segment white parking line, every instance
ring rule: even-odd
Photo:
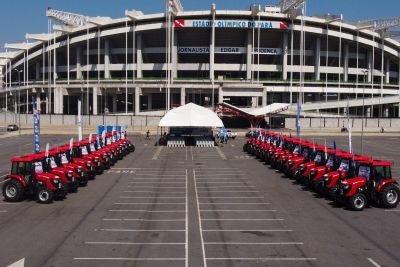
[[[8,211],[4,210],[0,210],[0,213],[6,213]]]
[[[136,197],[124,196],[120,196],[120,198],[125,199],[144,199],[153,198],[155,197],[150,196],[146,197]],[[185,197],[160,197],[158,196],[155,198],[159,199],[185,199]]]
[[[197,193],[259,193],[259,191],[200,191]]]
[[[137,176],[146,176],[146,177],[143,178],[147,178],[147,176],[153,176],[162,177],[166,176],[164,177],[182,177],[184,180],[185,175],[177,174],[152,174],[148,173],[150,174],[135,174],[135,178]]]
[[[182,184],[185,182],[127,182],[130,184]]]
[[[381,265],[380,265],[371,258],[367,258],[370,263],[376,267],[381,267]]]
[[[223,152],[221,151],[219,147],[215,147],[215,148],[220,156],[222,160],[226,160],[227,159]]]
[[[207,260],[217,260],[236,261],[275,261],[314,261],[318,259],[316,258],[207,258]]]
[[[206,197],[199,197],[199,199],[262,199],[265,197],[219,197],[210,196]]]
[[[186,230],[181,230],[163,229],[99,229],[99,231],[110,232],[183,232]]]
[[[218,219],[201,219],[204,221],[284,221],[284,219],[229,219],[225,218],[221,219],[217,218]]]
[[[163,146],[160,146],[155,153],[152,159],[153,160],[157,160],[163,148]]]
[[[114,203],[114,205],[184,205],[187,203],[156,203],[152,202],[146,203],[140,203],[134,202],[136,203]]]
[[[201,213],[200,209],[198,193],[197,186],[196,175],[196,171],[193,169],[194,184],[195,188],[196,195],[197,211],[200,234],[201,244],[202,248],[203,264],[204,267],[207,267],[207,262],[206,258],[204,241],[202,225],[201,216],[200,212]]]
[[[223,203],[213,202],[211,203],[198,203],[201,205],[213,205],[217,204],[226,205],[270,205],[270,203]]]
[[[75,260],[87,260],[110,261],[182,261],[186,259],[184,258],[72,258]]]
[[[222,178],[202,178],[196,179],[200,182],[205,181],[211,181],[226,180],[233,180],[244,181],[248,181],[251,179],[245,178],[228,178],[224,177]]]
[[[277,212],[277,210],[268,210],[264,209],[256,210],[230,210],[226,209],[222,210],[203,210],[203,209],[199,211],[204,212]]]
[[[88,241],[84,243],[90,245],[183,245],[186,243],[142,243],[124,242],[92,242]]]
[[[156,189],[183,189],[186,187],[162,187],[146,186],[128,186],[126,187],[137,188],[141,188]]]
[[[160,211],[152,210],[107,210],[110,212],[137,212],[154,213],[182,213],[187,212],[184,210],[158,210]]]
[[[400,212],[400,210],[384,210],[387,212]]]
[[[150,222],[182,222],[186,220],[184,219],[136,219],[132,218],[114,219],[110,219],[104,218],[103,221],[133,221]]]
[[[188,171],[186,168],[186,191],[185,189],[186,194],[185,195],[186,199],[186,203],[185,210],[186,208],[185,225],[185,267],[188,267],[189,265],[189,227],[188,229],[189,225],[188,219],[189,221],[188,214]],[[186,161],[187,159],[187,148],[186,150]]]
[[[202,181],[197,182],[200,184],[244,184],[245,182],[246,181],[240,182],[212,182],[204,181],[206,182]]]
[[[171,194],[178,194],[182,193],[182,194],[186,192],[168,192],[152,191],[124,191],[124,193],[161,193],[159,194],[163,193],[162,194],[166,193]]]
[[[205,230],[203,229],[204,232],[291,232],[294,230],[278,229],[207,229]]]
[[[160,178],[130,178],[129,180],[141,181],[152,180],[169,180],[167,181],[172,180],[185,180],[185,178],[164,178],[158,177]]]
[[[304,245],[304,243],[300,242],[253,242],[255,243],[247,242],[207,242],[204,244],[209,245]]]

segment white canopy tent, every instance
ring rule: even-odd
[[[211,110],[192,103],[190,103],[183,106],[170,110],[161,120],[158,127],[210,127],[214,128],[219,127],[224,127],[222,120]]]

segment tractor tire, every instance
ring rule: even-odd
[[[85,175],[80,178],[79,186],[84,187],[86,187],[88,183],[89,179],[88,180],[88,176]]]
[[[339,185],[334,185],[329,191],[328,198],[333,201],[336,201],[336,196],[339,189]]]
[[[7,180],[3,186],[2,191],[5,201],[10,202],[19,202],[23,200],[25,193],[24,187],[23,186],[19,181],[13,180]]]
[[[349,208],[356,211],[361,211],[367,206],[368,202],[367,198],[364,194],[360,193],[357,193],[350,198],[349,197],[348,204]]]
[[[400,191],[398,187],[392,184],[391,184],[384,186],[379,194],[379,198],[381,203],[384,208],[388,208],[389,209],[397,207],[397,206],[399,202]]]
[[[36,194],[36,198],[39,203],[44,204],[48,204],[53,202],[54,194],[52,190],[51,190],[47,187],[41,187],[37,190]]]

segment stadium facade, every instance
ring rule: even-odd
[[[26,34],[26,43],[6,44],[4,52],[0,53],[0,75],[2,82],[0,93],[0,105],[2,110],[31,112],[31,98],[36,97],[42,113],[63,114],[77,114],[77,99],[82,99],[84,114],[125,113],[134,114],[167,109],[190,102],[206,106],[224,101],[242,107],[259,107],[276,102],[283,103],[320,103],[315,109],[343,113],[345,108],[337,108],[331,103],[364,98],[398,97],[400,90],[400,43],[390,37],[388,29],[375,30],[376,23],[345,23],[340,16],[306,16],[274,6],[253,6],[248,10],[239,11],[211,9],[202,11],[184,11],[180,5],[169,7],[169,12],[157,14],[144,14],[139,11],[126,11],[125,17],[118,19],[99,17],[87,17],[50,9],[46,12],[49,18],[48,34]],[[363,108],[359,106],[351,108],[351,114],[371,116],[399,117],[399,100],[395,100]],[[171,1],[171,5],[176,5],[180,1]]]

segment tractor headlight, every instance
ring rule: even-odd
[[[294,162],[290,161],[288,162],[288,166],[293,166],[294,164]]]
[[[302,173],[306,171],[306,167],[302,164],[303,165],[300,169],[300,170]]]

